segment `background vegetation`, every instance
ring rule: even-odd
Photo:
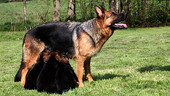
[[[27,30],[39,24],[48,22],[52,22],[53,8],[53,1],[51,0],[27,0],[26,11],[27,9],[27,23],[28,24],[24,25],[24,22],[23,2],[17,2],[3,3],[7,1],[8,0],[0,0],[0,28],[1,31],[18,31]],[[155,26],[159,26],[170,25],[170,4],[168,0],[118,0],[119,6],[119,12],[127,12],[129,13],[128,18],[126,21],[129,27],[142,27]],[[104,5],[106,9],[109,9],[109,2],[110,0],[76,0],[75,5],[75,11],[76,15],[74,21],[84,21],[95,17],[94,4],[99,6],[103,3],[101,2],[104,1]],[[66,21],[67,19],[67,12],[68,4],[69,0],[60,0],[60,14],[61,12],[60,20],[62,21]],[[17,1],[21,1],[23,0],[19,0]],[[91,2],[93,1],[93,5]]]
[[[84,81],[85,87],[83,88],[77,88],[63,94],[65,96],[133,96],[170,96],[170,48],[170,27],[166,27],[148,28],[130,28],[126,30],[117,30],[111,38],[106,43],[99,54],[93,58],[91,63],[92,75],[95,81],[93,82]],[[40,93],[35,90],[26,90],[18,83],[14,82],[14,77],[19,67],[21,61],[22,47],[23,38],[26,31],[35,26],[39,24],[48,22],[52,22],[53,9],[53,5],[52,0],[27,0],[27,24],[24,24],[23,2],[16,2],[4,3],[8,0],[0,0],[0,71],[0,96],[56,96],[57,94]],[[170,4],[166,2],[169,0],[118,0],[120,5],[119,12],[125,11],[129,12],[128,18],[126,22],[130,27],[136,27],[159,26],[165,26],[170,24],[170,9],[166,6]],[[84,21],[95,17],[94,5],[100,6],[103,0],[76,0],[76,17],[73,21]],[[60,21],[67,21],[67,16],[68,0],[60,0],[61,12]],[[104,0],[104,5],[106,9],[109,9],[109,0]],[[74,69],[76,69],[75,60],[70,62]],[[121,1],[131,1],[122,5],[126,6],[122,8]],[[91,1],[93,1],[93,6],[91,6]],[[91,15],[91,9],[93,13]],[[14,32],[8,32],[10,31],[16,31]]]
[[[99,54],[92,59],[91,65],[92,71],[92,75],[95,81],[93,82],[84,81],[85,87],[83,88],[77,88],[68,92],[64,93],[63,96],[170,96],[170,48],[170,31],[169,33],[170,27],[160,27],[156,28],[136,28],[124,30],[117,30],[104,46]],[[0,76],[0,96],[57,96],[57,94],[48,94],[44,92],[40,93],[35,90],[26,90],[18,83],[14,82],[14,77],[19,67],[21,59],[22,49],[22,40],[24,36],[25,32],[0,32]],[[71,64],[74,69],[76,69],[76,65],[75,61],[71,61]]]

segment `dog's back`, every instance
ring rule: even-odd
[[[53,50],[51,51],[60,50],[60,52],[65,52],[72,53],[74,50],[73,42],[72,38],[73,32],[74,29],[82,23],[78,22],[51,22],[53,23],[48,23],[39,25],[27,32],[27,34],[29,34],[31,36],[35,37],[35,38],[40,40],[40,41],[45,43],[46,47],[50,48]]]

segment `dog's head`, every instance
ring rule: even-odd
[[[128,28],[127,27],[127,25],[122,23],[120,23],[120,22],[125,20],[127,17],[127,13],[117,13],[114,11],[105,10],[104,8],[100,8],[97,6],[95,6],[95,9],[97,14],[97,18],[100,19],[103,24],[103,27],[106,27],[104,28],[108,27],[113,30],[118,29]]]

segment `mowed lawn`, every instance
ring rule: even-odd
[[[89,82],[84,79],[84,83],[85,87],[83,88],[76,88],[75,90],[71,90],[63,94],[65,96],[137,96],[170,96],[170,27],[158,27],[154,28],[138,28],[123,30],[117,30],[113,35],[107,42],[96,56],[92,58],[91,66],[92,74],[95,82]],[[22,40],[24,36],[25,32],[0,32],[0,96],[56,96],[57,94],[38,93],[36,90],[26,90],[21,86],[19,82],[14,82],[14,77],[19,67],[21,59],[22,50]],[[71,60],[70,62],[73,68],[76,69],[76,65],[75,61]]]

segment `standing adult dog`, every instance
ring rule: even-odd
[[[85,75],[88,80],[89,81],[93,81],[91,74],[90,67],[90,63],[91,57],[98,53],[104,44],[109,38],[113,33],[115,29],[119,29],[126,28],[126,24],[115,24],[126,19],[127,15],[126,13],[121,13],[119,14],[113,11],[105,10],[104,8],[100,8],[96,6],[95,5],[96,14],[97,12],[97,17],[82,23],[78,22],[57,22],[42,24],[35,27],[28,31],[25,36],[23,43],[23,54],[20,68],[17,73],[15,77],[15,81],[20,81],[21,79],[21,85],[25,86],[25,78],[28,71],[37,61],[39,58],[39,56],[43,50],[48,49],[52,51],[58,50],[61,52],[65,52],[69,57],[70,58],[74,58],[76,59],[77,67],[77,74],[79,87],[84,87],[82,79],[83,75],[83,65],[85,70]]]

